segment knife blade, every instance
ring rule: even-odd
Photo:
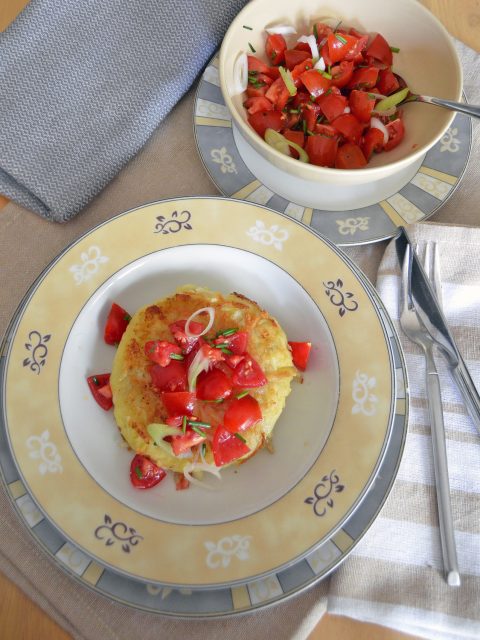
[[[399,233],[395,239],[397,256],[402,266],[405,256],[406,247],[408,243],[412,250],[412,298],[417,312],[424,324],[426,329],[445,358],[450,372],[463,398],[464,403],[480,435],[480,397],[444,316],[428,278],[414,250],[405,227],[399,227]]]

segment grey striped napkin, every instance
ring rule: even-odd
[[[441,377],[455,534],[462,586],[457,589],[447,586],[442,576],[442,561],[436,504],[429,419],[424,380],[424,361],[420,348],[410,342],[398,328],[400,338],[404,347],[411,394],[410,422],[405,451],[396,482],[383,510],[364,539],[355,549],[347,562],[331,577],[327,611],[383,625],[426,638],[480,638],[480,460],[480,438],[441,359],[437,359]],[[440,247],[445,314],[476,385],[480,390],[480,229],[428,224],[410,226],[409,233],[421,250],[425,242],[436,240]],[[400,272],[394,247],[391,243],[385,253],[378,272],[377,289],[398,327]]]
[[[33,211],[56,221],[65,221],[81,210],[144,144],[158,125],[187,90],[218,46],[225,31],[246,0],[203,0],[197,3],[190,0],[107,0],[31,0],[30,4],[0,37],[0,193]],[[186,121],[184,126],[191,129],[191,121]]]

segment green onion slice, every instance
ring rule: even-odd
[[[280,74],[289,92],[290,96],[295,96],[297,93],[297,88],[295,85],[290,71],[281,66],[280,65],[279,70]]]
[[[336,39],[340,41],[343,45],[347,44],[347,40],[341,35],[337,33],[335,33],[335,35]]]
[[[308,155],[302,147],[286,138],[281,134],[273,129],[267,128],[265,132],[264,138],[267,143],[268,144],[281,153],[285,155],[290,155],[289,147],[291,147],[299,153],[299,161],[309,163],[309,159]]]
[[[397,92],[378,102],[375,107],[375,111],[387,111],[401,103],[408,95],[410,91],[407,86],[405,88]]]
[[[164,441],[165,436],[179,436],[179,431],[177,427],[171,427],[171,426],[159,423],[152,423],[147,426],[147,431],[152,438],[155,444],[164,450],[171,455],[174,455],[172,448],[170,444]]]
[[[172,353],[171,352],[170,357],[171,359],[176,360],[184,360],[184,356],[180,354]]]
[[[390,46],[390,50],[394,53],[398,53],[400,52],[400,48],[392,46]]]

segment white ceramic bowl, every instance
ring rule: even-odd
[[[391,151],[374,155],[367,167],[357,170],[343,170],[302,163],[277,151],[268,145],[248,124],[246,111],[242,105],[246,94],[235,95],[234,70],[235,61],[242,52],[250,53],[249,42],[256,51],[255,55],[267,62],[264,50],[266,35],[265,28],[281,24],[292,24],[299,35],[310,33],[314,22],[326,17],[337,18],[346,26],[352,26],[365,33],[381,33],[391,45],[400,48],[400,52],[394,55],[393,70],[404,78],[412,92],[459,101],[462,94],[462,70],[450,36],[438,20],[416,0],[291,0],[252,0],[236,17],[228,29],[221,46],[219,68],[221,89],[226,104],[239,131],[249,144],[273,165],[298,177],[324,184],[349,185],[371,182],[391,175],[413,163],[427,152],[443,135],[453,120],[454,112],[425,104],[411,103],[404,107],[405,137],[401,144]]]

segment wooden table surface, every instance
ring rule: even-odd
[[[0,573],[0,619],[2,623],[2,640],[71,640],[70,636],[4,576]],[[421,0],[443,23],[450,33],[478,51],[480,50],[480,0]],[[363,623],[338,616],[325,615],[310,636],[309,640],[327,640],[339,638],[343,640],[415,640],[411,637],[380,626]],[[4,30],[29,1],[27,0],[0,0],[0,32]],[[0,210],[7,201],[0,193]]]

